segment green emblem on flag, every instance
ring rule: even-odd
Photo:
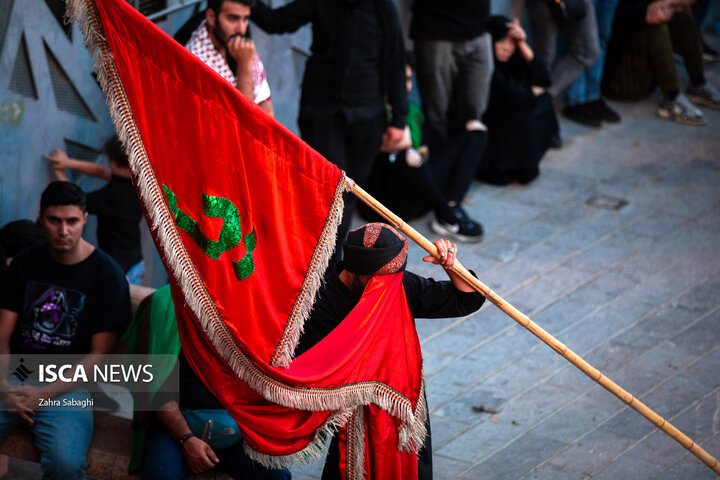
[[[248,235],[243,236],[241,230],[241,219],[238,211],[234,204],[227,198],[211,196],[203,193],[203,212],[206,217],[222,218],[224,223],[217,241],[209,239],[201,230],[197,222],[177,206],[177,196],[163,183],[163,188],[167,198],[170,211],[174,218],[177,226],[191,237],[201,250],[209,257],[215,260],[219,259],[222,254],[234,248],[243,240],[246,248],[246,254],[242,259],[233,263],[233,269],[236,276],[240,281],[246,278],[254,271],[254,265],[252,253],[257,245],[257,238],[254,228]]]

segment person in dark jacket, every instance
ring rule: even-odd
[[[489,145],[477,174],[478,178],[491,184],[506,185],[516,180],[524,185],[539,176],[538,165],[542,156],[558,134],[559,129],[552,102],[552,96],[546,91],[550,83],[549,73],[543,65],[535,60],[533,52],[526,42],[526,36],[517,19],[513,21],[503,16],[494,16],[488,24],[493,38],[495,58],[495,70],[493,74],[489,104],[484,120],[488,127]]]
[[[404,50],[398,14],[392,0],[296,0],[278,9],[272,9],[259,0],[252,9],[252,19],[256,25],[269,33],[291,33],[307,23],[312,23],[313,31],[312,54],[307,62],[302,87],[298,123],[302,138],[311,146],[344,171],[361,187],[366,183],[374,160],[381,148],[388,150],[402,139],[407,111],[407,96],[405,91]],[[336,263],[342,257],[342,241],[349,229],[351,216],[355,201],[353,195],[346,195],[342,224],[338,231],[335,252],[330,264]],[[386,98],[390,108],[390,119],[386,118]]]

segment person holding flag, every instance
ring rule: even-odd
[[[458,317],[468,315],[479,309],[486,299],[451,269],[455,262],[457,251],[457,245],[442,239],[434,242],[440,255],[440,261],[429,255],[422,260],[441,265],[447,272],[450,281],[438,281],[420,276],[405,270],[408,251],[408,240],[390,226],[382,223],[370,223],[350,231],[344,244],[344,261],[338,264],[318,294],[312,315],[307,322],[296,351],[301,356],[324,338],[347,317],[365,294],[365,289],[372,277],[400,275],[403,281],[389,288],[401,288],[403,293],[398,304],[381,312],[385,317],[380,322],[393,322],[395,310],[408,310],[413,318],[435,318]],[[342,478],[339,469],[340,457],[345,455],[340,448],[347,448],[341,435],[336,435],[331,444],[322,478],[326,480]],[[432,452],[429,417],[426,424],[428,434],[423,447],[418,454],[418,479],[432,480]]]

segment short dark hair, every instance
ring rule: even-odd
[[[114,135],[106,141],[103,147],[103,151],[108,157],[109,161],[122,168],[128,168],[129,166],[128,158],[124,150],[121,142],[118,136]]]
[[[220,11],[223,3],[229,1],[246,5],[251,8],[255,5],[255,0],[208,0],[207,4],[207,8],[212,10],[216,13]]]
[[[78,206],[84,213],[86,210],[86,197],[84,192],[74,183],[67,181],[53,181],[46,187],[41,196],[40,212],[43,213],[45,209],[51,206],[58,206],[73,205]]]

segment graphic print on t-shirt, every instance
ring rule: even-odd
[[[30,281],[27,286],[24,309],[23,321],[20,328],[21,341],[27,346],[40,351],[53,347],[67,347],[71,345],[77,333],[79,316],[83,309],[85,302],[85,295],[80,291],[70,288]]]

